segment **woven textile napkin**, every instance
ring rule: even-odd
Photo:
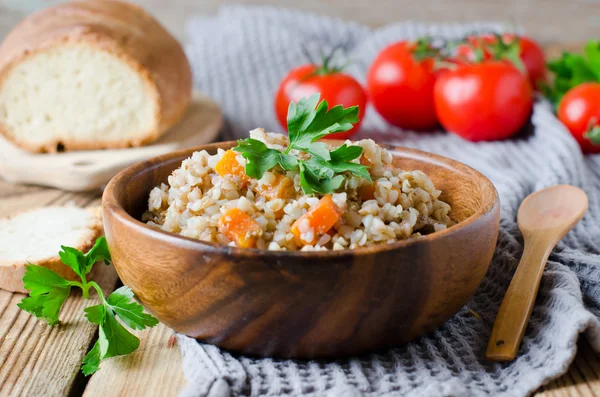
[[[182,395],[219,397],[242,396],[524,396],[566,371],[576,352],[576,340],[585,330],[592,345],[600,350],[600,156],[582,156],[576,143],[553,115],[547,102],[539,101],[534,110],[531,134],[507,141],[474,144],[443,132],[424,134],[403,131],[387,126],[372,108],[368,109],[360,137],[372,137],[380,142],[388,141],[433,152],[459,160],[479,170],[493,181],[501,197],[501,224],[497,249],[489,271],[477,292],[464,309],[436,331],[409,344],[384,352],[335,361],[303,361],[249,358],[237,356],[179,334],[185,374],[189,382]],[[261,126],[271,131],[281,131],[274,116],[273,99],[278,83],[290,68],[306,62],[301,43],[316,56],[319,47],[327,49],[342,42],[354,63],[347,71],[363,82],[368,65],[379,50],[393,41],[426,35],[455,38],[473,30],[501,30],[499,24],[437,25],[401,23],[374,30],[357,24],[299,12],[258,7],[223,8],[216,17],[192,19],[188,27],[188,54],[194,70],[196,86],[220,102],[226,117],[225,139],[245,137],[250,129]],[[516,212],[521,201],[534,190],[561,183],[575,184],[588,192],[591,208],[585,217],[554,251],[547,264],[534,310],[518,358],[512,363],[489,363],[483,359],[487,340],[499,305],[522,253],[523,245],[516,223]],[[479,320],[467,311],[468,306],[483,318]]]

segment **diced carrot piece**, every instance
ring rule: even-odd
[[[337,222],[340,218],[340,214],[332,199],[331,195],[327,194],[312,208],[298,219],[294,223],[291,228],[291,232],[295,235],[296,241],[300,243],[299,245],[315,244],[321,236],[329,231]],[[312,237],[311,240],[307,238]]]
[[[248,180],[248,176],[245,172],[245,168],[237,161],[237,154],[232,150],[227,150],[222,157],[215,166],[215,171],[223,177],[230,175],[239,177],[241,181],[245,184]]]
[[[226,211],[219,220],[218,225],[219,232],[222,233],[237,244],[237,246],[245,248],[252,248],[256,246],[257,237],[261,234],[262,230],[259,224],[247,214],[238,208],[233,208]]]
[[[358,193],[363,202],[364,201],[372,200],[375,198],[374,193],[375,193],[376,183],[368,183],[370,184],[365,184],[361,185],[358,189]]]
[[[290,198],[294,197],[295,193],[294,185],[292,180],[285,175],[276,173],[275,176],[275,180],[271,184],[267,184],[259,185],[256,189],[256,193],[270,200],[277,199],[283,199]]]

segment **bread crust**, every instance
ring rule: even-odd
[[[115,56],[138,72],[153,96],[157,111],[155,115],[155,128],[140,134],[141,138],[106,142],[55,139],[41,144],[33,144],[19,140],[0,120],[0,133],[19,146],[31,152],[56,152],[60,143],[65,150],[82,150],[135,147],[155,141],[182,118],[190,103],[192,90],[192,76],[190,66],[181,46],[156,20],[137,5],[113,0],[97,0],[93,1],[79,1],[62,4],[43,10],[24,19],[6,38],[0,47],[0,85],[14,66],[29,57],[57,46],[72,44],[85,44]]]
[[[23,278],[28,261],[21,261],[17,262],[0,262],[0,288],[8,291],[25,293],[30,292],[24,288],[22,279]],[[82,252],[86,252],[94,246],[96,239],[102,235],[101,209],[97,207],[85,209],[92,215],[92,221],[87,232],[81,238],[80,242],[74,247]],[[47,257],[40,260],[36,260],[36,265],[43,266],[54,271],[63,277],[69,280],[79,280],[78,276],[69,267],[62,263],[57,252]],[[21,211],[3,219],[10,219],[27,211]]]

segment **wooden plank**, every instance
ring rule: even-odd
[[[15,306],[25,295],[0,291],[0,305],[3,309],[0,319],[0,360],[3,364],[0,368],[0,389],[4,395],[11,396],[64,396],[69,393],[78,375],[81,363],[95,337],[97,327],[84,318],[83,308],[100,302],[96,296],[86,301],[79,293],[68,299],[61,312],[62,325],[51,327]],[[116,274],[112,267],[107,267],[96,277],[106,294],[114,289]]]
[[[137,333],[141,340],[140,348],[128,356],[113,358],[102,363],[99,371],[92,376],[85,390],[84,397],[104,397],[109,395],[122,396],[177,396],[186,382],[182,369],[181,356],[173,331],[162,324],[160,324],[154,328]]]
[[[44,322],[19,309],[16,305],[25,295],[0,290],[0,368],[0,388],[2,396],[64,396],[68,394],[79,377],[81,362],[95,338],[97,327],[84,318],[83,308],[100,302],[94,294],[90,300],[84,300],[81,294],[76,293],[66,301],[61,313],[62,324],[51,328]],[[100,204],[98,193],[88,194],[66,194],[56,190],[12,185],[0,181],[0,215],[29,208],[53,204],[62,205],[70,203],[81,206],[96,206]],[[110,293],[116,284],[117,277],[113,267],[100,267],[95,273],[95,278],[106,293]]]
[[[594,351],[585,337],[581,337],[578,346],[578,352],[567,373],[542,388],[539,392],[535,394],[535,397],[600,397],[600,355]]]

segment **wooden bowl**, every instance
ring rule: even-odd
[[[452,206],[451,217],[459,223],[445,230],[416,239],[352,250],[317,252],[283,252],[239,248],[203,242],[151,228],[138,220],[146,208],[150,190],[164,181],[194,150],[177,151],[132,166],[115,176],[107,186],[103,196],[103,215],[105,231],[116,269],[123,283],[131,287],[144,306],[162,322],[176,331],[233,351],[261,356],[308,358],[352,355],[405,343],[438,327],[458,311],[474,293],[486,273],[496,245],[499,223],[499,200],[493,184],[480,173],[461,163],[439,156],[416,150],[387,146],[400,167],[407,170],[419,169],[429,175],[437,188],[443,191],[442,198]],[[218,148],[229,149],[236,142],[226,142],[198,147],[213,154]]]

